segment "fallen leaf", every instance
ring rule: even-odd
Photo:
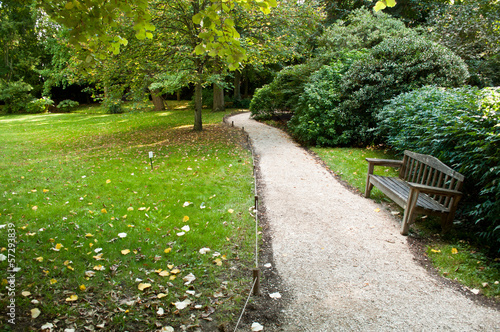
[[[210,248],[204,248],[206,247],[202,248],[199,250],[200,255],[201,254],[207,254],[205,253],[210,252]]]
[[[145,289],[150,288],[151,286],[151,284],[149,283],[141,283],[138,285],[138,289],[142,291]]]
[[[176,234],[176,235],[180,237],[181,236],[185,235],[185,232],[180,232]]]
[[[440,253],[442,251],[440,250],[431,249],[431,252],[438,253]]]
[[[251,331],[254,332],[263,331],[263,329],[264,327],[260,324],[256,322],[253,322],[251,326]]]
[[[102,260],[103,258],[102,259],[103,253],[101,253],[92,257],[97,260]]]
[[[39,208],[37,206],[33,206],[32,209],[33,210],[35,211]]]
[[[186,201],[183,205],[183,207],[186,207],[190,205],[191,204],[193,203],[191,202]]]
[[[38,261],[41,262],[43,261],[43,257],[42,258],[41,256],[36,258],[34,259]]]
[[[158,275],[163,277],[168,276],[171,274],[167,271],[160,271]]]
[[[159,316],[163,316],[164,314],[164,309],[160,307],[157,311],[156,314]]]
[[[281,298],[281,294],[278,292],[273,293],[269,294],[270,297],[274,299],[277,299]]]
[[[174,332],[174,328],[170,326],[166,326],[162,327],[159,331],[160,332]]]
[[[76,295],[72,295],[68,298],[66,298],[66,302],[73,302],[77,300],[78,300],[78,296]]]
[[[158,299],[160,299],[169,295],[166,294],[164,293],[159,293],[157,296]]]
[[[233,209],[228,209],[228,212],[232,214],[234,211]]]
[[[451,250],[451,254],[457,254],[458,252],[459,251],[455,248],[452,248]]]
[[[196,277],[191,273],[190,273],[184,277],[183,280],[184,281],[185,281],[184,285],[188,285],[195,280],[196,280]]]
[[[111,182],[111,180],[109,178],[107,181],[106,179],[106,184],[112,183]]]
[[[99,264],[99,265],[94,266],[93,269],[99,271],[101,271],[105,269],[104,266],[103,266]]]
[[[170,269],[173,269],[174,265],[168,265],[166,266]]]
[[[31,309],[31,315],[32,319],[35,319],[40,315],[41,311],[37,308],[33,308],[35,309]]]
[[[129,207],[128,206],[127,211],[132,211],[135,209],[133,207]]]
[[[59,243],[53,248],[52,249],[52,250],[57,251],[58,251],[64,246],[60,243]]]
[[[124,255],[126,255],[130,253],[130,250],[128,249],[123,249],[125,250],[121,250],[121,254]]]
[[[92,278],[95,274],[95,272],[94,271],[86,271],[85,274],[85,276],[90,278],[91,276]]]
[[[57,280],[56,279],[52,279],[49,281],[51,285],[57,283]]]
[[[183,218],[183,222],[187,222],[189,220],[189,216],[184,216]]]
[[[86,286],[83,284],[79,286],[79,288],[81,291],[85,291],[86,290]]]
[[[380,208],[376,208],[374,211],[378,213],[379,211],[380,213]]]
[[[190,229],[189,225],[185,225],[187,226],[183,226],[181,229],[186,232],[189,232],[190,230]]]
[[[120,233],[119,232],[118,237],[123,238],[125,238],[127,235],[127,233]]]
[[[46,193],[50,191],[47,189],[43,189],[43,193]]]
[[[32,294],[28,291],[23,291],[21,294],[25,297],[27,297],[31,295]]]
[[[53,327],[55,326],[51,323],[47,323],[41,326],[41,331],[47,332],[51,332]]]
[[[92,237],[94,236],[90,233],[88,233],[84,236],[88,238],[88,237]]]
[[[107,212],[107,211],[104,207],[102,210],[101,208],[101,213],[106,214]]]
[[[171,252],[172,248],[168,248],[164,250],[164,253],[168,253],[167,254]]]
[[[214,260],[213,263],[219,266],[222,266],[222,262],[221,259],[218,258]]]
[[[179,310],[181,310],[187,307],[188,306],[192,303],[189,299],[185,299],[184,301],[178,302],[173,303],[175,307]]]
[[[180,273],[180,270],[178,269],[174,269],[170,271],[172,274],[176,274]]]

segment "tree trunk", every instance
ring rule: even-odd
[[[179,90],[176,92],[177,100],[177,101],[181,101],[181,90]]]
[[[195,86],[195,100],[194,121],[194,130],[197,131],[202,131],[202,82],[198,81]]]
[[[154,89],[156,90],[151,90],[151,91],[152,103],[153,101],[155,111],[161,111],[165,110],[164,100],[159,89]]]
[[[219,85],[214,83],[213,86],[213,104],[212,111],[215,112],[225,111],[224,98],[224,89]]]
[[[249,96],[249,85],[248,78],[244,78],[244,98],[248,98]]]
[[[241,99],[241,73],[238,69],[236,72],[235,70],[234,85],[234,94],[233,96],[235,101],[240,101]]]

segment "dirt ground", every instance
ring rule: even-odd
[[[259,215],[264,242],[260,250],[261,281],[262,295],[252,298],[237,331],[250,331],[253,321],[264,325],[264,331],[451,331],[500,331],[499,305],[479,295],[475,295],[459,284],[440,277],[430,265],[423,253],[423,243],[419,240],[399,235],[399,222],[386,209],[350,190],[340,183],[315,157],[295,143],[282,131],[251,120],[247,112],[229,118],[236,126],[243,127],[250,137],[257,162],[258,191],[260,202]],[[274,300],[268,295],[277,292],[282,296]]]

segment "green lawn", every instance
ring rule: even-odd
[[[149,106],[130,105],[126,113],[114,115],[104,114],[97,108],[82,106],[77,113],[67,114],[21,115],[0,116],[0,185],[2,189],[0,217],[0,246],[2,255],[8,258],[0,262],[0,270],[7,271],[11,257],[20,269],[15,276],[16,329],[39,328],[48,322],[59,330],[69,328],[82,329],[91,326],[108,330],[154,330],[166,326],[176,327],[201,324],[212,319],[218,324],[233,320],[248,292],[251,265],[254,222],[248,211],[253,202],[252,155],[240,145],[240,132],[220,124],[224,113],[203,112],[204,131],[199,133],[192,131],[193,111],[182,104],[175,104],[176,109],[162,112],[148,112]],[[10,274],[2,274],[0,306],[5,309],[10,300],[6,288]],[[8,234],[13,234],[17,242],[16,251],[8,251]],[[150,165],[148,151],[154,152],[154,171]],[[0,329],[9,329],[13,326],[5,323]]]
[[[390,150],[386,150],[371,148],[364,149],[356,148],[312,148],[312,151],[316,153],[327,165],[331,170],[350,185],[364,194],[365,190],[368,165],[364,158],[395,159],[402,159],[395,156]],[[389,176],[397,176],[397,169],[379,166],[374,169],[375,174]],[[390,201],[377,188],[373,188],[371,194],[371,198],[379,201],[384,200]]]

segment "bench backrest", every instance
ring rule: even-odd
[[[436,158],[432,156],[417,153],[409,151],[404,151],[403,165],[400,169],[399,176],[402,180],[429,186],[447,189],[461,191],[464,179],[463,175],[455,171]],[[437,195],[431,195],[432,198],[449,209],[451,203],[452,203],[449,197]]]

